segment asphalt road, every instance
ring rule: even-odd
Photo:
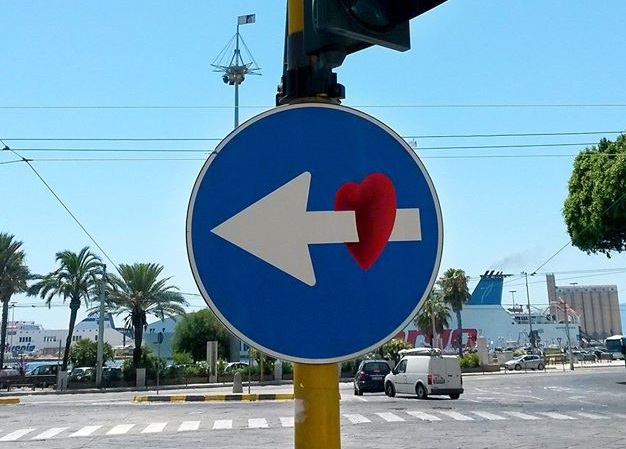
[[[446,398],[433,398],[423,401],[410,397],[387,398],[382,393],[354,397],[351,384],[341,383],[341,431],[343,448],[514,448],[622,448],[626,446],[626,371],[623,365],[605,368],[539,373],[520,373],[464,376],[465,393],[457,402]],[[134,392],[116,393],[37,395],[23,396],[21,406],[0,406],[0,448],[38,448],[55,449],[128,447],[147,448],[293,448],[293,401],[252,402],[161,403],[139,404],[131,402]],[[291,386],[253,387],[252,392],[290,392]],[[228,392],[226,388],[209,391]],[[186,393],[202,393],[209,390],[195,391]]]

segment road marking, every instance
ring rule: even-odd
[[[185,421],[180,424],[180,425],[177,431],[181,432],[182,431],[189,431],[198,430],[200,423],[200,421]]]
[[[388,422],[401,422],[405,421],[404,419],[399,416],[398,416],[393,413],[387,412],[383,412],[381,413],[375,413],[383,419]]]
[[[85,426],[77,431],[68,436],[71,437],[82,437],[91,435],[91,434],[103,426],[99,425],[95,425],[93,426]]]
[[[516,412],[504,411],[503,413],[507,414],[514,417],[524,420],[538,420],[543,418],[541,418],[536,416],[525,414],[526,413]]]
[[[359,414],[344,414],[343,416],[349,420],[352,424],[356,424],[372,422],[370,420],[364,416]]]
[[[19,429],[0,438],[0,442],[9,441],[14,441],[31,432],[35,430],[34,428],[25,428],[23,429]]]
[[[233,424],[232,420],[216,420],[212,428],[215,430],[228,429],[232,429],[232,424]]]
[[[618,418],[626,419],[626,415],[624,414],[614,414],[612,415]]]
[[[538,413],[549,417],[554,419],[561,420],[572,420],[577,419],[570,416],[554,412],[538,412]]]
[[[136,425],[134,424],[120,424],[122,425],[116,425],[105,434],[109,435],[121,435],[126,433]]]
[[[151,423],[140,433],[158,433],[162,432],[167,424],[167,422],[157,422],[155,423]]]
[[[498,415],[487,412],[478,411],[474,411],[471,413],[473,413],[484,418],[488,420],[505,420],[508,419],[502,416]]]
[[[294,417],[280,417],[280,420],[282,427],[294,427]]]
[[[437,417],[437,416],[426,413],[419,411],[406,411],[406,413],[419,419],[426,421],[441,421],[441,418]]]
[[[594,420],[607,419],[609,418],[606,416],[599,415],[590,413],[578,412],[577,411],[577,415]]]
[[[68,427],[59,427],[55,428],[51,428],[39,434],[32,438],[30,439],[35,440],[48,439],[53,437],[68,429]]]
[[[251,428],[267,428],[268,426],[266,419],[262,418],[251,418],[253,419],[248,419],[248,427]]]
[[[439,410],[438,412],[459,421],[471,421],[474,419],[470,417],[457,412],[451,411],[447,411]]]

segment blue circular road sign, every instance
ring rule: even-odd
[[[359,111],[340,106],[321,104],[305,104],[275,108],[246,122],[224,139],[204,164],[194,186],[187,213],[187,244],[190,264],[199,289],[210,308],[233,333],[252,346],[278,358],[305,363],[329,363],[354,358],[390,340],[413,319],[436,279],[442,252],[442,222],[439,204],[431,179],[414,151],[386,125]]]

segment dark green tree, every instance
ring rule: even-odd
[[[449,306],[444,302],[440,292],[433,290],[429,295],[422,305],[414,321],[417,328],[423,332],[430,336],[431,346],[434,335],[433,332],[433,322],[434,324],[434,332],[440,334],[445,328],[449,326],[450,312]]]
[[[120,276],[114,275],[109,275],[109,289],[107,299],[109,308],[116,314],[126,314],[125,321],[125,327],[133,332],[135,347],[133,351],[133,364],[135,368],[141,367],[142,358],[141,353],[142,349],[143,333],[147,325],[147,315],[152,315],[161,319],[165,317],[175,317],[186,314],[184,308],[187,304],[175,285],[167,285],[170,278],[158,279],[164,267],[153,263],[136,263],[132,265],[120,264],[119,269]]]
[[[97,361],[97,342],[87,339],[81,339],[71,346],[69,358],[70,362],[76,367],[96,367]],[[114,352],[112,347],[108,342],[104,342],[103,347],[103,363],[114,358]]]
[[[597,146],[585,149],[575,158],[573,171],[568,184],[569,192],[564,204],[563,213],[565,223],[573,245],[588,253],[603,253],[610,257],[611,252],[621,252],[626,250],[626,135],[622,135],[613,142],[602,138]]]
[[[25,254],[21,248],[22,242],[14,240],[14,236],[6,233],[0,233],[0,301],[2,305],[2,317],[0,335],[0,368],[4,367],[4,359],[7,329],[9,304],[13,294],[19,293],[27,291],[27,281],[32,278],[29,269],[25,264]]]
[[[229,354],[229,333],[223,325],[209,309],[204,309],[199,311],[187,314],[176,325],[172,342],[172,349],[176,352],[186,352],[192,355],[194,361],[206,360],[206,341],[218,341],[218,357],[227,359]]]
[[[462,338],[462,320],[461,313],[463,306],[470,297],[468,286],[468,278],[463,270],[451,268],[444,272],[443,276],[437,280],[437,284],[441,292],[442,299],[445,303],[449,304],[452,310],[456,315],[459,340]],[[461,341],[457,341],[459,353],[462,356],[463,350]]]
[[[66,250],[56,254],[56,260],[59,265],[58,269],[44,276],[29,288],[28,294],[32,296],[39,295],[49,307],[54,296],[61,296],[64,301],[69,299],[70,316],[68,334],[66,342],[61,370],[66,372],[77,313],[83,301],[87,303],[95,284],[95,275],[101,271],[101,263],[100,258],[90,251],[88,247],[84,247],[78,254]]]

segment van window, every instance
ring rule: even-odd
[[[405,359],[401,361],[396,368],[396,372],[399,373],[405,373],[406,371],[407,360]]]

